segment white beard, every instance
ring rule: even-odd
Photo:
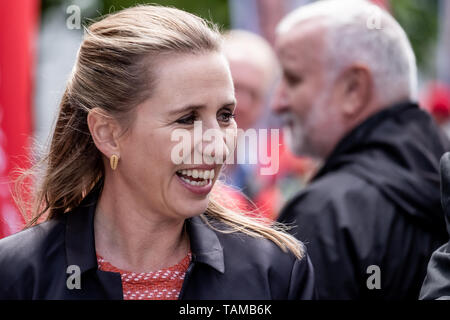
[[[286,143],[290,149],[295,155],[302,156],[306,156],[320,160],[324,157],[321,153],[327,138],[325,135],[332,135],[341,131],[341,123],[337,122],[338,116],[338,110],[333,106],[329,105],[329,94],[333,78],[330,78],[327,83],[316,98],[310,108],[309,113],[305,119],[301,119],[294,113],[288,113],[281,116],[284,118],[284,128]],[[329,121],[329,119],[336,119],[336,121]]]
[[[298,123],[298,121],[290,120],[294,122],[293,125],[288,125],[284,126],[283,131],[284,133],[284,137],[286,144],[293,154],[300,156],[304,156],[306,152],[305,147],[305,132],[302,124]]]
[[[321,114],[324,112],[319,104],[322,103],[322,98],[318,98],[312,107],[309,115],[305,122],[300,119],[294,114],[289,114],[283,115],[290,120],[285,121],[284,131],[286,143],[292,153],[298,156],[308,156],[314,158],[320,158],[320,155],[314,141],[319,140],[314,138],[313,126],[319,122],[323,116],[327,117],[330,116]]]

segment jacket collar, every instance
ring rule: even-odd
[[[194,261],[206,264],[212,267],[221,273],[224,273],[225,269],[224,262],[223,249],[215,232],[208,226],[205,223],[199,216],[197,216],[187,220],[187,230],[190,238],[191,250]]]
[[[95,247],[94,226],[94,216],[98,198],[101,192],[101,188],[102,184],[98,183],[94,188],[83,200],[77,208],[70,212],[66,213],[66,233],[65,237],[66,245],[66,253],[68,265],[75,265],[79,266],[82,273],[91,269],[98,269]]]
[[[66,233],[65,237],[66,243],[66,252],[68,265],[75,265],[79,266],[82,273],[89,270],[98,268],[95,248],[94,225],[94,217],[97,203],[102,187],[102,183],[98,183],[93,189],[83,200],[77,208],[66,214]],[[221,273],[225,272],[223,250],[219,240],[215,232],[209,227],[205,223],[201,218],[197,216],[186,220],[188,233],[190,238],[190,243],[193,261],[196,262],[207,264]]]

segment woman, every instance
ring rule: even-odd
[[[311,299],[314,291],[312,266],[300,244],[291,236],[226,209],[209,195],[221,169],[221,164],[231,150],[230,133],[237,134],[233,117],[235,102],[233,86],[228,66],[220,48],[220,34],[201,19],[180,10],[155,6],[138,6],[110,15],[89,27],[79,52],[76,64],[61,102],[59,114],[37,193],[30,228],[0,241],[0,298],[5,299]],[[172,139],[174,131],[192,133],[191,147],[183,157],[200,156],[201,164],[191,164],[187,161],[174,161],[174,151],[179,141]],[[221,139],[194,138],[199,123],[203,131],[210,129],[221,135]],[[46,222],[33,226],[46,217]]]

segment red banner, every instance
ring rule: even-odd
[[[0,238],[4,237],[18,231],[23,225],[23,220],[13,201],[10,190],[12,186],[11,175],[16,168],[23,168],[27,165],[27,161],[32,131],[33,69],[34,71],[35,47],[37,38],[38,20],[40,5],[38,0],[23,0],[19,1],[2,1],[0,8]]]

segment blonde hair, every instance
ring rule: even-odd
[[[100,108],[106,114],[131,124],[133,108],[150,96],[155,80],[152,71],[152,59],[167,53],[194,53],[220,51],[222,38],[216,27],[196,16],[177,9],[151,5],[140,5],[107,16],[86,29],[85,36],[78,53],[77,61],[62,98],[58,116],[48,152],[34,167],[19,178],[18,185],[23,186],[25,177],[37,178],[29,211],[19,198],[19,204],[27,222],[27,227],[34,225],[44,219],[49,220],[76,208],[97,183],[102,183],[105,174],[101,152],[95,147],[87,123],[87,113],[95,107]],[[276,225],[271,227],[226,208],[211,197],[208,209],[200,216],[208,223],[214,219],[224,222],[231,232],[239,231],[252,236],[270,239],[285,251],[290,250],[300,259],[303,255],[303,245],[293,237],[284,232],[284,226]]]

